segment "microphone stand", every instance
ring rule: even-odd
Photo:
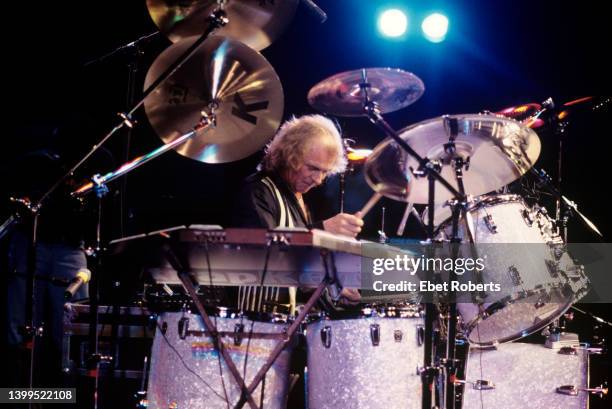
[[[98,58],[89,61],[82,66],[86,67],[103,62],[112,57],[121,53],[130,53],[134,51],[141,53],[139,46],[148,42],[152,40],[161,34],[159,31],[155,31],[155,32],[145,35],[133,41],[126,44],[120,46],[114,50]]]

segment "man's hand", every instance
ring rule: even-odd
[[[361,213],[359,211],[353,215],[344,213],[341,213],[327,220],[323,221],[324,230],[333,233],[353,237],[359,234],[364,223],[361,217]]]
[[[361,294],[358,289],[354,288],[350,288],[344,287],[340,293],[340,299],[339,301],[340,305],[351,306],[355,306],[361,302]]]

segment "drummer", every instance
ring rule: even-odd
[[[341,213],[322,221],[313,221],[310,212],[303,199],[303,194],[322,183],[326,177],[344,171],[347,163],[340,134],[334,123],[329,119],[320,115],[310,115],[289,119],[281,127],[268,147],[259,172],[247,178],[238,196],[237,205],[233,214],[233,225],[243,227],[276,228],[304,227],[321,229],[336,234],[354,238],[361,230],[363,223],[360,213],[351,214]],[[359,295],[357,290],[342,289],[342,296],[351,301],[358,301]]]
[[[359,213],[353,215],[342,213],[323,221],[313,222],[310,212],[303,199],[303,194],[322,183],[326,177],[344,171],[347,163],[340,134],[332,121],[322,115],[310,115],[292,119],[285,122],[269,145],[261,166],[261,170],[247,179],[239,195],[238,206],[234,215],[234,224],[244,227],[261,227],[266,228],[289,227],[303,227],[323,229],[332,233],[354,237],[360,232],[363,222]]]

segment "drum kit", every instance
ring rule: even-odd
[[[541,206],[528,205],[520,195],[493,193],[530,173],[547,184],[560,206],[570,207],[596,234],[601,234],[535,165],[542,147],[535,129],[547,122],[563,121],[572,104],[555,111],[552,103],[522,105],[499,112],[446,115],[416,123],[396,132],[382,116],[407,107],[422,97],[426,87],[414,73],[392,68],[365,68],[336,74],[311,87],[307,100],[314,109],[332,116],[367,118],[388,137],[371,151],[348,148],[349,159],[364,162],[364,178],[375,193],[363,210],[365,214],[382,197],[407,203],[407,214],[414,204],[428,205],[421,218],[428,231],[428,242],[481,243],[536,243],[548,249],[541,260],[521,260],[519,255],[493,257],[492,279],[505,280],[509,269],[517,272],[507,280],[513,296],[498,300],[494,294],[485,294],[485,301],[443,305],[402,303],[367,305],[351,318],[332,319],[324,314],[301,325],[308,353],[306,372],[307,398],[309,408],[411,408],[462,407],[541,408],[586,407],[589,393],[604,394],[608,388],[588,386],[588,356],[598,349],[582,347],[575,338],[551,330],[551,345],[562,346],[561,353],[540,345],[509,343],[554,324],[588,290],[588,278],[565,251],[554,258],[563,274],[552,274],[547,260],[566,240],[559,218],[555,222]],[[127,173],[171,149],[186,157],[206,163],[234,162],[263,149],[282,120],[284,100],[280,79],[260,51],[281,34],[295,12],[298,0],[271,2],[146,0],[153,21],[173,43],[153,63],[146,76],[143,100],[130,112],[121,115],[121,123],[102,142],[123,126],[135,126],[131,115],[142,104],[152,126],[165,145],[77,188],[72,195],[82,196]],[[149,407],[166,408],[285,407],[290,384],[290,355],[295,345],[286,342],[268,366],[266,358],[286,336],[292,317],[272,316],[267,322],[247,319],[241,313],[217,307],[212,328],[201,319],[205,312],[163,312],[159,317],[152,352],[148,389]],[[466,365],[456,356],[455,348],[462,340],[472,346]],[[568,375],[559,380],[549,375],[554,373]],[[249,384],[257,373],[263,381]],[[220,338],[231,341],[220,349]]]
[[[457,407],[455,385],[467,383],[457,379],[457,366],[454,352],[457,328],[475,352],[470,354],[463,376],[492,376],[496,382],[503,381],[502,391],[495,390],[493,383],[482,379],[470,382],[477,393],[465,387],[463,407],[490,406],[509,407],[586,407],[586,399],[572,402],[560,398],[558,394],[574,395],[562,387],[555,389],[552,384],[560,379],[541,383],[536,393],[528,389],[535,380],[524,374],[520,383],[512,374],[505,380],[505,371],[492,369],[500,365],[508,365],[509,356],[521,355],[520,365],[529,365],[541,374],[538,363],[544,355],[548,361],[541,365],[577,365],[566,375],[567,381],[582,385],[583,390],[588,390],[585,365],[589,354],[600,350],[582,351],[570,350],[576,359],[551,361],[550,354],[540,345],[506,344],[552,325],[588,291],[588,280],[584,272],[564,250],[554,255],[561,271],[569,272],[573,277],[552,274],[550,269],[551,249],[560,249],[564,242],[557,223],[548,216],[544,207],[528,205],[519,194],[492,194],[530,172],[539,177],[543,173],[533,168],[541,149],[540,139],[533,129],[544,124],[540,117],[553,105],[529,104],[504,110],[501,114],[483,113],[444,116],[420,122],[396,132],[383,120],[382,115],[410,105],[424,93],[423,83],[414,74],[395,69],[373,68],[340,73],[321,82],[310,90],[308,100],[313,107],[325,113],[349,117],[366,116],[390,137],[376,146],[365,162],[364,175],[375,194],[361,212],[366,213],[381,196],[407,203],[407,214],[414,204],[428,204],[422,216],[422,223],[428,224],[429,242],[470,243],[474,245],[502,244],[494,254],[488,252],[488,262],[493,266],[488,273],[494,282],[503,282],[504,288],[512,288],[510,296],[485,295],[486,302],[447,304],[440,326],[447,328],[447,339],[441,351],[434,346],[433,359],[425,344],[425,357],[417,371],[423,378],[423,388],[419,390],[406,374],[394,373],[398,362],[414,365],[410,357],[424,353],[416,346],[408,353],[401,353],[399,346],[392,352],[363,346],[367,324],[356,321],[313,325],[317,330],[324,324],[329,332],[340,327],[344,343],[334,355],[349,363],[347,371],[374,374],[377,363],[367,361],[374,356],[381,366],[404,380],[400,394],[396,388],[374,388],[357,375],[341,376],[342,384],[358,407]],[[334,382],[325,371],[314,372],[309,366],[309,375],[324,378],[311,381],[318,392],[308,400],[316,407],[336,407],[343,401],[333,392]],[[421,329],[419,346],[432,341],[431,325],[426,318],[436,310],[425,308],[425,326],[422,321],[408,320]],[[309,365],[316,364],[322,348],[309,345]],[[487,362],[472,358],[488,348],[501,349],[500,353],[488,352]],[[530,249],[518,255],[514,243],[529,243]],[[552,183],[549,188],[559,201],[564,198]],[[577,338],[566,337],[564,345],[577,345]],[[580,215],[585,224],[601,234],[587,218]],[[595,393],[605,393],[608,389],[601,387],[590,390]],[[552,113],[558,121],[568,114]],[[549,339],[549,346],[559,339],[558,334]],[[483,399],[481,390],[493,390]],[[390,324],[402,333],[400,324]],[[318,343],[308,334],[308,342]],[[439,396],[431,392],[439,387]],[[519,274],[508,276],[509,270]],[[334,362],[329,355],[326,362]]]

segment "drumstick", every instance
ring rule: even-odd
[[[375,193],[368,201],[361,210],[360,212],[361,214],[361,218],[364,218],[367,213],[373,208],[382,197],[383,196],[379,193]]]
[[[405,227],[409,216],[413,208],[413,204],[412,202],[408,202],[400,223],[397,230],[397,235],[401,237],[404,233]]]

